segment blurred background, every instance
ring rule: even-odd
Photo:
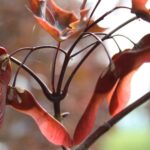
[[[23,47],[45,45],[54,45],[58,44],[51,38],[51,36],[38,26],[31,13],[27,8],[28,6],[27,0],[0,0],[0,45],[8,49],[9,53],[19,48]],[[105,53],[102,49],[102,47],[98,47],[96,51],[87,59],[78,72],[73,80],[66,98],[62,102],[61,112],[70,112],[69,116],[62,121],[72,136],[74,131],[74,130],[81,115],[86,107],[94,89],[97,80],[100,74],[107,66],[109,62]],[[97,141],[90,149],[95,150],[150,150],[150,144],[148,139],[150,139],[150,103],[146,103],[123,119],[108,132]],[[46,140],[41,134],[33,120],[27,116],[17,112],[11,108],[7,107],[3,124],[0,131],[0,150],[57,150],[60,148],[53,145]],[[26,64],[46,83],[49,88],[51,88],[50,78],[51,80],[51,67],[55,52],[54,50],[44,49],[37,51],[31,55]],[[150,65],[145,63],[135,75],[131,85],[132,87],[132,95],[129,103],[131,103],[148,91],[150,88]],[[53,114],[52,104],[46,99],[37,83],[22,69],[18,77],[17,84],[20,87],[27,89],[32,92],[39,102],[49,113]],[[117,34],[122,34],[137,42],[141,37],[147,33],[150,33],[150,28],[148,23],[141,20],[138,20],[131,23],[117,32]],[[117,10],[106,18],[99,24],[102,26],[109,29],[106,32],[110,31],[125,21],[132,17],[129,10]],[[96,19],[105,12],[116,6],[127,6],[131,7],[131,0],[112,0],[114,1],[107,0],[103,0],[95,13],[93,18]],[[72,10],[79,15],[79,9],[82,1],[70,0],[61,1],[57,0],[57,4],[68,10]],[[108,111],[105,105],[100,109],[95,126],[95,129],[109,119]],[[85,54],[85,52],[71,59],[65,78],[66,79],[77,64]],[[119,50],[112,40],[107,40],[105,44],[111,56]],[[133,46],[128,40],[122,37],[118,37],[116,38],[122,50]],[[57,61],[56,75],[56,79],[58,79],[60,70],[63,62],[63,55],[60,54]],[[88,40],[80,42],[74,51],[76,52],[93,40],[89,38]],[[62,43],[62,47],[67,51],[74,39]],[[20,60],[24,58],[26,52],[22,52],[14,56]],[[88,0],[88,7],[93,7],[96,1]],[[18,67],[13,64],[13,75]]]

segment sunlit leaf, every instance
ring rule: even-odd
[[[35,17],[38,22],[40,26],[41,25],[42,28],[46,31],[52,35],[50,36],[53,36],[56,40],[60,40],[60,36],[61,34],[59,30],[54,26],[52,25],[43,18],[36,16]]]
[[[150,35],[147,35],[143,37],[133,49],[128,49],[124,51],[114,55],[112,59],[114,64],[106,70],[106,72],[101,75],[98,80],[97,83],[94,93],[89,103],[80,120],[79,121],[74,134],[74,144],[78,144],[82,142],[91,132],[94,126],[94,125],[96,118],[97,113],[103,101],[106,100],[109,106],[109,110],[111,115],[113,116],[123,109],[126,105],[129,100],[130,96],[131,89],[130,88],[131,80],[135,72],[142,64],[146,62],[150,62],[150,43],[148,42],[150,38]]]
[[[36,15],[37,13],[37,12],[39,4],[40,1],[38,0],[28,0],[30,4],[32,10]]]
[[[43,0],[45,3],[47,8],[43,9],[40,0],[29,0],[31,7],[32,13],[33,11],[34,16],[43,29],[47,31],[55,40],[60,41],[66,40],[68,38],[72,37],[77,36],[86,28],[88,23],[89,23],[89,25],[94,22],[91,19],[89,22],[88,17],[89,9],[83,8],[85,9],[80,10],[80,15],[79,19],[74,13],[75,12],[65,10],[58,6],[54,1],[55,0],[48,0],[47,3]],[[92,32],[102,32],[107,29],[99,27],[96,23],[89,31]],[[42,12],[43,14],[43,15],[41,14]],[[45,10],[45,12],[43,11]]]
[[[106,98],[107,92],[108,94],[115,85],[118,79],[117,78],[110,68],[109,68],[105,74],[104,72],[104,75],[99,77],[95,90],[91,99],[87,107],[78,123],[78,124],[75,130],[74,137],[74,144],[76,145],[82,142],[91,132],[94,126],[95,121],[96,119],[97,113],[102,103]]]
[[[62,124],[61,124],[43,109],[30,92],[17,88],[15,88],[9,87],[8,95],[7,100],[7,104],[12,106],[13,107],[18,111],[28,115],[32,117],[34,119],[42,133],[47,139],[48,141],[54,143],[52,144],[61,145],[67,147],[72,147],[72,141],[67,131]]]
[[[119,83],[118,83],[116,88],[110,100],[109,109],[110,114],[113,116],[115,115],[122,110],[126,106],[128,102],[130,97],[131,87],[130,88],[131,84],[131,80],[135,72],[136,71],[133,71],[131,72],[124,77],[120,79]]]
[[[78,20],[78,19],[74,12],[65,10],[58,6],[54,1],[55,0],[48,0],[48,8],[51,12],[51,14],[53,14],[54,19],[55,17],[55,22],[57,25],[58,29],[59,29],[61,30],[66,28],[69,27],[68,25],[73,22]]]
[[[73,139],[74,143],[74,145],[77,145],[81,143],[91,132],[91,131],[93,128],[96,118],[97,113],[100,106],[100,105],[103,101],[104,96],[101,94],[94,94],[91,99],[90,102],[87,107],[79,122],[78,123],[77,127],[76,127]]]
[[[143,63],[150,62],[150,43],[147,41],[150,41],[150,36],[149,34],[145,36],[144,36],[133,49],[134,50],[127,50],[120,54],[118,54],[113,58],[115,58],[114,61],[116,65],[116,68],[119,72],[120,70],[120,77],[121,77],[117,86],[114,92],[110,101],[109,108],[110,114],[113,115],[117,114],[120,111],[125,107],[129,100],[130,96],[131,88],[130,89],[131,80],[133,75],[136,71]]]
[[[88,18],[88,11],[90,10],[86,9],[82,9],[84,10],[81,10],[80,15],[81,15],[81,19],[74,22],[69,25],[71,28],[73,30],[77,32],[76,34],[84,30],[87,26],[87,25],[91,25],[94,21],[90,19],[89,21]],[[96,24],[94,26],[88,30],[88,32],[102,32],[106,30],[106,28],[101,27]]]

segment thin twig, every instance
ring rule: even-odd
[[[11,60],[18,65],[21,65],[21,62],[15,58],[13,57],[11,57],[18,53],[24,51],[29,51],[30,49],[31,53],[30,54],[35,51],[41,49],[45,49],[47,48],[59,50],[61,52],[65,55],[66,55],[66,52],[62,49],[59,47],[59,48],[54,46],[48,45],[43,45],[45,46],[28,47],[21,48],[13,51],[9,56],[10,60]],[[45,95],[48,99],[52,101],[55,100],[55,99],[52,93],[43,81],[37,76],[36,75],[32,70],[25,65],[22,65],[22,68],[25,70],[38,82],[42,89]]]
[[[126,21],[113,30],[108,34],[102,38],[102,41],[111,37],[112,33],[113,34],[120,29],[130,23],[136,20],[137,19],[139,18],[136,16],[134,17],[133,17],[130,19]]]
[[[13,82],[12,87],[15,87],[18,75],[20,70],[25,63],[26,61],[29,57],[32,52],[31,50],[30,50],[24,59],[19,66],[15,74]]]
[[[129,41],[135,46],[136,44],[128,37],[124,35],[120,34],[115,34],[117,35],[113,35],[112,38],[115,37],[119,36],[123,37]]]
[[[80,10],[84,9],[86,5],[87,1],[88,0],[83,0],[82,4],[81,5]]]
[[[112,39],[116,45],[119,50],[119,52],[123,52],[122,51],[116,39],[112,36],[113,37],[109,37],[112,38]]]
[[[60,51],[64,54],[66,55],[66,52],[62,49],[55,46],[47,45],[45,45],[43,46],[28,47],[24,47],[19,49],[14,50],[12,53],[11,52],[9,56],[11,56],[9,57],[13,56],[18,53],[23,51],[27,51],[32,50],[33,51],[41,49],[49,49],[47,48],[53,49],[57,49],[55,50],[59,49],[59,51]]]
[[[146,102],[150,99],[150,92],[147,93],[136,101],[124,109],[116,115],[101,126],[88,137],[85,141],[86,142],[84,142],[77,148],[74,150],[86,150],[98,139],[109,130],[118,122],[124,117],[128,114],[134,110],[138,107],[145,103]]]
[[[64,61],[63,64],[60,75],[58,82],[57,91],[60,93],[63,81],[64,76],[70,59],[70,56],[73,50],[78,43],[82,38],[85,32],[86,32],[91,28],[97,23],[102,20],[109,14],[113,12],[114,10],[124,8],[129,9],[131,8],[125,7],[117,7],[113,9],[107,13],[106,13],[98,19],[84,30],[84,31],[76,40],[72,45],[68,51],[68,53],[67,53]],[[113,30],[108,34],[103,37],[102,40],[103,41],[107,39],[114,33],[124,26],[137,19],[139,17],[134,17],[130,19]],[[97,47],[99,45],[98,43]]]
[[[85,34],[88,34],[95,38],[98,42],[99,40],[99,42],[103,47],[105,52],[109,59],[110,63],[113,63],[110,55],[107,49],[100,38],[95,34],[90,32],[85,32]]]
[[[84,51],[90,47],[94,45],[95,45],[96,42],[94,42],[92,43],[87,46],[83,48],[77,52],[71,55],[70,58],[72,58]]]
[[[53,93],[57,92],[55,90],[55,75],[56,63],[58,54],[60,47],[61,42],[58,42],[57,50],[56,51],[53,63],[52,70],[52,81],[51,79],[52,89]]]
[[[89,17],[89,19],[87,25],[89,25],[90,21],[90,20],[92,17],[97,8],[101,1],[102,0],[98,0],[98,1],[94,7]]]
[[[83,51],[87,49],[96,43],[98,41],[94,42],[83,48],[77,52],[73,54],[70,56],[71,58],[74,57]],[[91,34],[86,34],[86,31],[83,35],[82,40],[86,38],[91,36]],[[98,32],[92,34],[99,35],[107,35],[107,33],[96,33]],[[89,33],[88,31],[87,33]]]
[[[115,38],[113,36],[109,37],[112,39],[118,48],[121,53],[121,49]],[[100,34],[102,33],[94,33],[97,35],[106,35],[104,36],[108,35],[106,33]]]
[[[127,9],[131,10],[131,8],[123,6],[118,6],[120,7],[116,7],[107,12],[100,17],[91,24],[86,28],[85,29],[84,33],[85,32],[86,32],[90,29],[95,25],[101,21],[107,16],[113,12],[118,9]]]
[[[97,35],[99,35],[106,36],[107,34],[108,33],[95,32],[91,32]],[[90,36],[92,35],[86,34],[84,34],[85,33],[87,32],[85,32],[84,31],[83,35],[82,39],[86,38]]]
[[[52,94],[52,93],[44,82],[33,72],[30,68],[25,65],[22,65],[22,68],[27,72],[35,79],[42,89],[42,90],[45,95],[49,100],[53,100],[54,98]],[[14,57],[10,57],[10,60],[16,64],[19,65],[21,65],[21,62],[15,58]]]
[[[94,50],[96,49],[99,44],[99,42],[98,40],[95,44],[87,53],[79,63],[73,71],[66,82],[66,84],[65,84],[63,93],[65,93],[66,94],[68,90],[70,83],[72,80],[75,74],[80,67],[86,59],[93,51]]]
[[[68,89],[70,83],[75,73],[76,73],[80,66],[84,61],[85,59],[86,61],[86,59],[94,49],[92,47],[92,51],[90,50],[79,63],[72,73],[68,80],[67,81],[65,85],[64,91],[65,93]],[[109,33],[102,38],[101,41],[103,41],[110,38],[112,35],[114,33],[120,29],[121,28],[128,24],[137,19],[137,17],[134,17],[130,19],[120,25]],[[99,40],[94,46],[95,50],[101,43]],[[66,61],[65,63],[68,63],[69,61],[69,60],[68,58],[68,62]],[[68,67],[66,66],[68,65],[64,64],[65,66],[63,67]],[[76,43],[75,41],[74,45]],[[62,72],[65,73],[65,71]],[[64,77],[64,74],[63,75]]]
[[[67,55],[65,57],[62,68],[61,69],[60,75],[57,86],[57,93],[61,93],[61,89],[63,81],[64,76],[68,65],[68,63],[70,59],[70,53],[67,53]]]

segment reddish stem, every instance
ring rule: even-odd
[[[97,139],[98,139],[109,130],[119,121],[128,114],[134,110],[138,107],[145,103],[146,102],[150,99],[150,92],[147,93],[136,101],[124,109],[116,115],[101,126],[88,137],[85,141],[86,142],[84,142],[77,148],[74,150],[87,150],[93,143],[94,145],[94,141],[95,143]]]

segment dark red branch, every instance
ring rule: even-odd
[[[150,99],[150,92],[149,92],[143,96],[133,103],[124,109],[119,113],[105,123],[101,126],[88,137],[85,141],[86,142],[84,142],[77,148],[74,150],[86,150],[98,139],[109,130],[118,122],[128,114],[134,110],[138,107],[145,103],[146,102]]]

